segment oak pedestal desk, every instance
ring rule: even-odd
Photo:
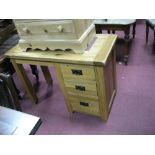
[[[19,46],[17,45],[8,51],[5,55],[9,57],[17,73],[26,89],[27,93],[33,102],[37,103],[37,97],[33,88],[28,78],[22,65],[24,64],[39,65],[41,66],[45,78],[48,83],[52,83],[52,79],[48,67],[53,67],[56,71],[57,76],[61,89],[63,92],[65,101],[67,108],[70,113],[75,112],[80,112],[98,116],[105,121],[108,119],[109,114],[116,92],[116,81],[115,52],[114,47],[117,37],[116,35],[112,34],[97,34],[94,42],[91,47],[82,54],[75,54],[70,52],[54,51],[39,51],[35,50],[26,52],[23,52]]]

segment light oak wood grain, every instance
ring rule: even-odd
[[[99,107],[99,105],[97,101],[89,100],[91,99],[78,98],[74,98],[70,97],[69,99],[73,109],[75,111],[81,112],[94,115],[99,116],[100,116]]]
[[[59,64],[55,64],[55,66],[57,78],[59,81],[60,86],[64,96],[65,102],[67,106],[67,108],[70,113],[73,112],[72,106],[71,105],[69,101],[68,95],[65,87],[64,81],[60,67],[60,65]]]
[[[26,60],[34,60],[38,63],[41,61],[45,61],[46,63],[50,62],[74,64],[90,65],[94,66],[95,65],[100,66],[98,65],[102,66],[106,64],[107,58],[111,51],[111,50],[108,49],[112,49],[117,38],[117,35],[99,35],[95,36],[97,37],[94,43],[89,50],[90,51],[85,51],[84,53],[80,54],[76,54],[68,52],[56,51],[46,52],[35,50],[27,52],[23,52],[19,45],[16,46],[8,51],[5,55],[10,57],[18,59],[23,61]],[[108,47],[104,48],[106,47],[103,45],[108,45]],[[99,56],[100,55],[100,59],[99,60],[97,59]],[[101,53],[105,53],[104,54],[99,54]]]
[[[32,50],[28,52],[23,52],[21,48],[18,45],[8,51],[5,56],[10,58],[14,64],[15,68],[19,73],[19,66],[23,64],[28,64],[44,66],[52,67],[55,69],[58,80],[62,91],[64,95],[65,102],[68,110],[70,113],[75,112],[80,112],[89,114],[99,116],[102,120],[107,121],[117,89],[116,84],[116,60],[114,46],[116,41],[117,35],[96,35],[96,38],[90,49],[81,54],[76,54],[68,52],[57,51],[53,52],[45,51]],[[25,86],[28,93],[32,100],[35,101],[33,94],[34,92],[31,91],[32,87],[30,83],[27,84],[24,74],[18,73],[22,81]],[[76,89],[76,86],[82,90],[84,86],[85,91]],[[50,74],[46,80],[50,82]]]
[[[34,91],[34,90],[29,80],[23,67],[21,64],[18,64],[14,61],[16,60],[11,59],[11,61],[16,71],[16,72],[22,81],[22,82],[24,86],[27,91],[28,96],[29,96],[33,103],[37,103],[38,101],[38,99],[35,92]]]

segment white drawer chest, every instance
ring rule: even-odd
[[[15,25],[17,29],[17,31],[20,37],[19,46],[25,51],[28,49],[33,49],[50,50],[58,50],[69,51],[69,50],[75,53],[80,53],[84,52],[87,47],[89,43],[95,35],[95,30],[93,22],[91,19],[78,19],[48,20],[35,20],[37,19],[31,20],[33,19],[29,20],[16,19],[18,20],[14,20]]]

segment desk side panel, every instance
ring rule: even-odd
[[[110,113],[110,107],[111,109],[112,105],[116,92],[116,63],[115,52],[113,49],[111,53],[109,56],[106,66],[104,67],[105,83],[106,94],[107,104],[109,111]]]

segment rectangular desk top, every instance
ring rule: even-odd
[[[17,45],[8,51],[5,55],[6,56],[10,58],[21,60],[43,61],[47,62],[64,63],[79,64],[98,65],[105,65],[109,55],[110,55],[112,48],[113,48],[117,38],[117,35],[111,34],[99,34],[98,36],[97,34],[94,42],[90,48],[90,49],[81,54],[76,54],[71,52],[63,51],[48,51],[32,50],[25,52],[23,52],[21,48]]]
[[[0,135],[25,135],[34,134],[37,130],[41,124],[41,119],[38,117],[28,114],[14,110],[0,106]]]

